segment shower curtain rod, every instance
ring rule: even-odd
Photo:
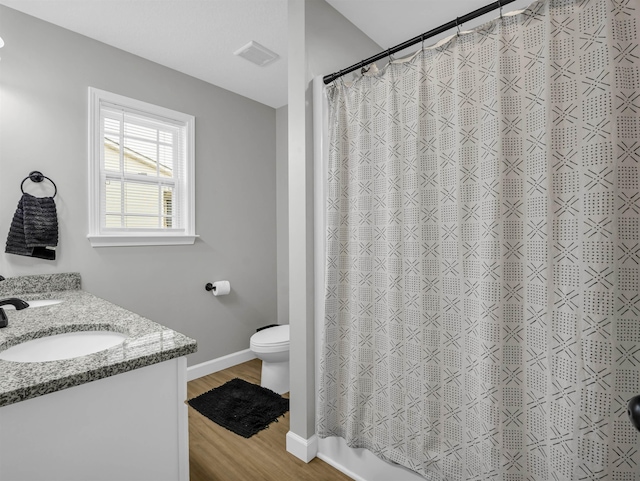
[[[398,52],[418,43],[422,42],[426,39],[434,36],[472,20],[493,10],[500,9],[504,6],[516,0],[500,0],[492,3],[442,25],[420,35],[364,60],[345,69],[323,77],[323,81],[325,85],[330,83],[339,78],[358,69]]]

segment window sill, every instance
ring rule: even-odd
[[[92,247],[112,247],[135,246],[156,246],[179,245],[193,245],[198,235],[186,235],[182,234],[170,235],[87,235]]]

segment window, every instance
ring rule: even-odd
[[[90,231],[88,237],[93,247],[108,246],[192,244],[195,240],[194,211],[194,117],[189,115],[96,89],[89,88],[89,113]]]

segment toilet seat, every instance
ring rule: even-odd
[[[270,328],[264,329],[251,336],[250,343],[250,350],[257,352],[279,352],[289,350],[289,325],[280,325]]]

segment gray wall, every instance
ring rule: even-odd
[[[276,110],[276,191],[277,199],[276,203],[277,215],[277,269],[278,311],[277,318],[279,324],[289,324],[289,280],[288,270],[289,266],[288,257],[289,246],[288,241],[288,148],[288,107],[284,106]]]
[[[324,0],[306,0],[305,27],[307,59],[307,80],[311,81],[314,77],[320,75],[324,76],[346,68],[378,53],[384,49],[376,43]],[[355,77],[358,72],[344,76],[344,80],[348,81]],[[366,8],[365,2],[362,8]]]
[[[59,272],[81,272],[84,289],[198,340],[199,350],[188,359],[191,365],[249,348],[249,339],[257,327],[277,321],[276,262],[276,110],[154,63],[0,5],[0,32],[6,44],[0,53],[0,242],[3,246],[20,193],[20,182],[31,170],[40,170],[56,182],[60,241],[55,262],[0,253],[0,273],[6,276]],[[87,239],[87,88],[91,86],[194,115],[196,119],[196,233],[202,236],[191,246],[91,248]],[[205,282],[228,278],[232,285],[232,294],[217,299],[204,290]],[[38,196],[38,185],[28,186],[24,186]]]

